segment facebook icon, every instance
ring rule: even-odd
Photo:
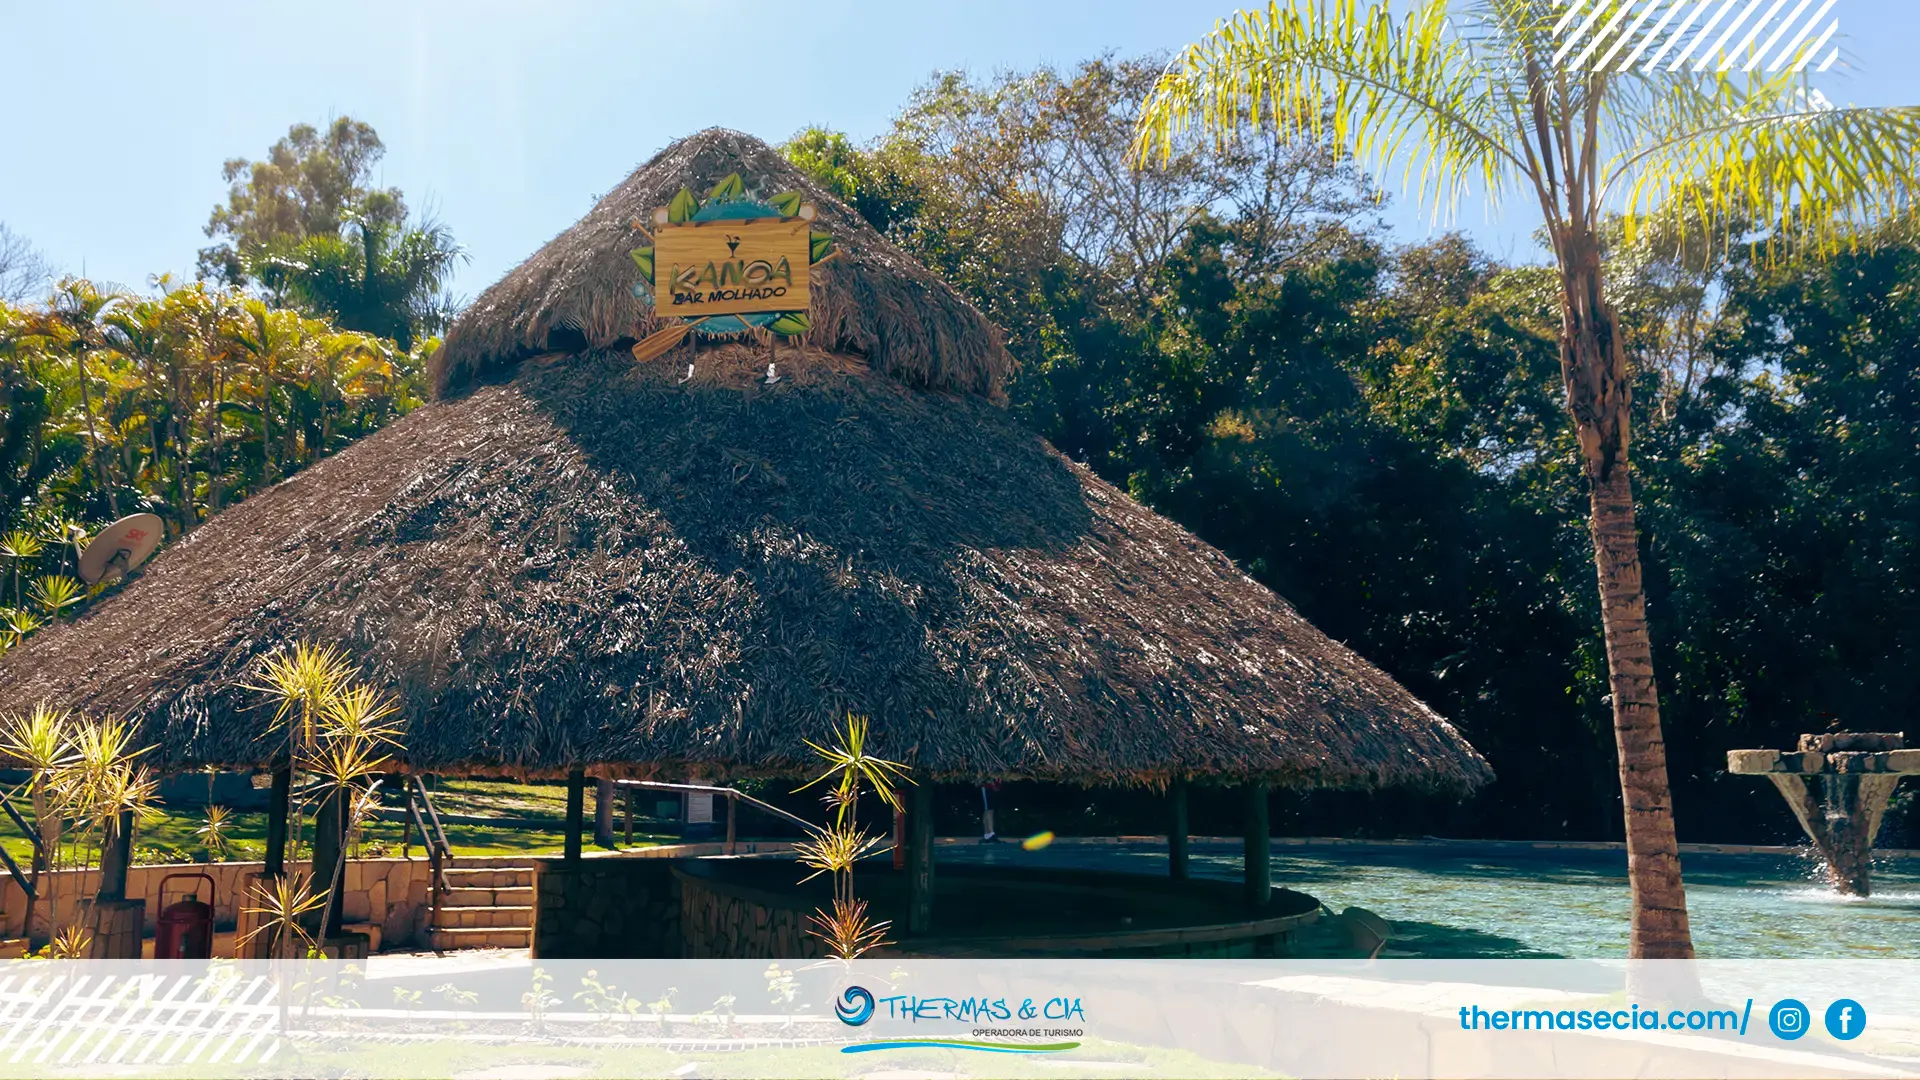
[[[1828,1032],[1835,1039],[1846,1041],[1856,1038],[1864,1029],[1866,1021],[1866,1012],[1857,1002],[1850,999],[1840,999],[1830,1005],[1825,1014],[1825,1025]]]

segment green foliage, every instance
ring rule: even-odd
[[[849,176],[907,176],[915,210],[889,221],[887,235],[936,268],[1006,329],[1023,366],[1010,385],[1011,406],[1060,448],[1223,549],[1320,627],[1384,668],[1459,727],[1492,760],[1500,780],[1470,803],[1306,796],[1282,800],[1282,821],[1293,830],[1617,839],[1621,821],[1579,447],[1564,417],[1558,276],[1549,266],[1504,266],[1455,235],[1395,248],[1370,220],[1371,188],[1316,143],[1187,143],[1123,187],[1075,165],[1129,152],[1137,90],[1161,65],[1102,59],[1070,73],[1017,73],[986,83],[942,75],[914,96],[888,135],[864,148],[816,130],[783,150],[845,198]],[[1726,270],[1702,231],[1660,236],[1603,220],[1608,278],[1632,358],[1646,580],[1682,839],[1790,842],[1799,834],[1770,791],[1723,777],[1726,749],[1783,744],[1837,716],[1856,728],[1894,729],[1920,663],[1906,652],[1920,637],[1920,583],[1910,581],[1920,399],[1920,261],[1897,225],[1823,267],[1773,268],[1744,257]],[[1120,831],[1158,826],[1150,800],[1095,798]],[[1061,799],[1053,812],[1083,812],[1085,802]],[[1137,224],[1146,244],[1108,224]]]
[[[417,340],[411,348],[201,283],[181,287],[164,278],[146,295],[104,291],[83,279],[65,279],[46,302],[22,308],[0,304],[0,572],[0,647],[14,642],[56,613],[71,612],[92,593],[77,584],[77,558],[93,529],[129,512],[144,511],[160,515],[173,539],[230,504],[393,420],[423,401],[425,365],[438,339]]]
[[[223,170],[230,187],[226,203],[214,209],[205,232],[217,242],[200,253],[199,276],[226,284],[261,288],[279,307],[294,307],[346,329],[390,339],[406,352],[417,340],[443,332],[458,304],[441,292],[455,264],[466,257],[445,226],[428,218],[410,222],[402,194],[397,188],[377,189],[369,186],[385,147],[370,125],[341,116],[323,132],[304,124],[295,124],[262,161],[229,160]]]
[[[348,117],[338,117],[323,132],[308,124],[296,124],[270,148],[265,160],[230,159],[222,169],[229,186],[227,201],[212,212],[205,231],[216,243],[200,253],[200,276],[239,286],[253,280],[247,265],[270,248],[322,236],[338,236],[350,221],[359,220],[395,227],[406,218],[404,201],[398,189],[374,189],[368,186],[386,149],[371,126]]]

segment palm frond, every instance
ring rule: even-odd
[[[1290,0],[1226,19],[1208,37],[1184,50],[1161,78],[1143,108],[1134,148],[1136,159],[1167,155],[1197,127],[1204,136],[1224,143],[1241,130],[1271,128],[1283,137],[1330,137],[1362,164],[1384,173],[1398,167],[1423,204],[1449,211],[1475,182],[1490,199],[1529,169],[1516,150],[1508,81],[1449,22],[1446,0],[1418,0],[1403,18],[1384,0],[1362,6],[1355,0]]]
[[[1642,136],[1608,163],[1607,184],[1624,194],[1630,242],[1637,230],[1656,223],[1679,240],[1697,231],[1721,246],[1738,242],[1747,229],[1767,230],[1769,247],[1781,254],[1795,249],[1823,256],[1846,246],[1860,226],[1896,217],[1910,207],[1920,176],[1920,107],[1834,107],[1791,71],[1673,78],[1638,122]]]

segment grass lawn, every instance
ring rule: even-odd
[[[505,819],[500,826],[481,823],[443,823],[447,838],[457,856],[559,854],[565,844],[560,828],[530,828],[508,823],[516,819],[563,819],[565,812],[564,784],[520,784],[504,781],[442,780],[432,785],[434,806],[442,816],[495,817]],[[197,830],[206,822],[203,810],[194,807],[162,808],[163,818],[141,828],[136,836],[136,863],[208,860],[207,844]],[[232,812],[226,834],[226,860],[249,861],[263,858],[267,820],[264,811]],[[401,855],[402,822],[385,820],[367,823],[359,855],[374,858],[383,844],[387,855]],[[32,846],[11,822],[0,818],[0,844],[25,869]],[[674,842],[675,836],[647,831],[658,823],[649,819],[635,819],[634,847]],[[616,837],[624,837],[624,818],[616,812]],[[413,837],[413,854],[423,853],[418,832]],[[635,809],[650,809],[650,801],[641,801]]]

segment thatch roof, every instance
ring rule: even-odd
[[[298,638],[341,643],[404,700],[409,762],[419,769],[495,768],[549,775],[581,761],[632,774],[798,774],[812,765],[803,738],[820,739],[846,710],[871,715],[879,748],[940,777],[1045,777],[1082,782],[1260,775],[1293,786],[1470,786],[1491,774],[1452,727],[1361,657],[1327,638],[1218,552],[1089,474],[987,401],[910,389],[835,354],[782,352],[783,382],[763,387],[764,349],[731,344],[702,351],[700,378],[677,386],[674,369],[609,351],[528,362],[511,382],[431,405],[224,513],[163,553],[134,581],[72,625],[44,632],[0,661],[0,710],[41,700],[138,717],[168,765],[262,763],[273,744],[258,737],[268,714],[241,684],[263,654]]]
[[[262,657],[298,639],[345,645],[368,678],[400,695],[410,768],[553,774],[582,763],[620,775],[797,775],[817,767],[804,739],[822,740],[848,711],[870,715],[878,752],[912,763],[922,776],[1112,782],[1260,778],[1291,786],[1468,788],[1491,777],[1485,762],[1448,724],[1364,659],[1324,636],[1220,553],[1069,461],[991,401],[1008,361],[978,312],[819,192],[813,195],[847,250],[815,297],[813,343],[780,351],[782,382],[764,385],[765,344],[703,346],[695,379],[683,383],[685,352],[640,365],[623,349],[582,347],[529,357],[564,326],[615,345],[634,325],[624,228],[680,186],[739,169],[766,188],[807,185],[763,145],[733,132],[709,132],[669,148],[570,230],[484,295],[448,338],[447,396],[209,521],[70,626],[48,629],[0,660],[0,711],[44,701],[135,718],[163,766],[263,765],[276,747],[259,694],[243,689]]]
[[[834,236],[841,255],[816,269],[810,345],[864,357],[874,368],[914,385],[997,396],[1012,365],[997,328],[942,281],[872,229],[864,219],[762,141],[734,130],[711,129],[672,144],[629,176],[586,215],[484,293],[462,315],[435,359],[435,388],[444,393],[534,354],[611,346],[643,336],[659,327],[651,308],[630,293],[637,272],[627,253],[641,243],[629,222],[651,222],[654,209],[666,205],[683,185],[700,195],[730,174],[737,173],[762,197],[798,189],[819,209],[818,226]]]

